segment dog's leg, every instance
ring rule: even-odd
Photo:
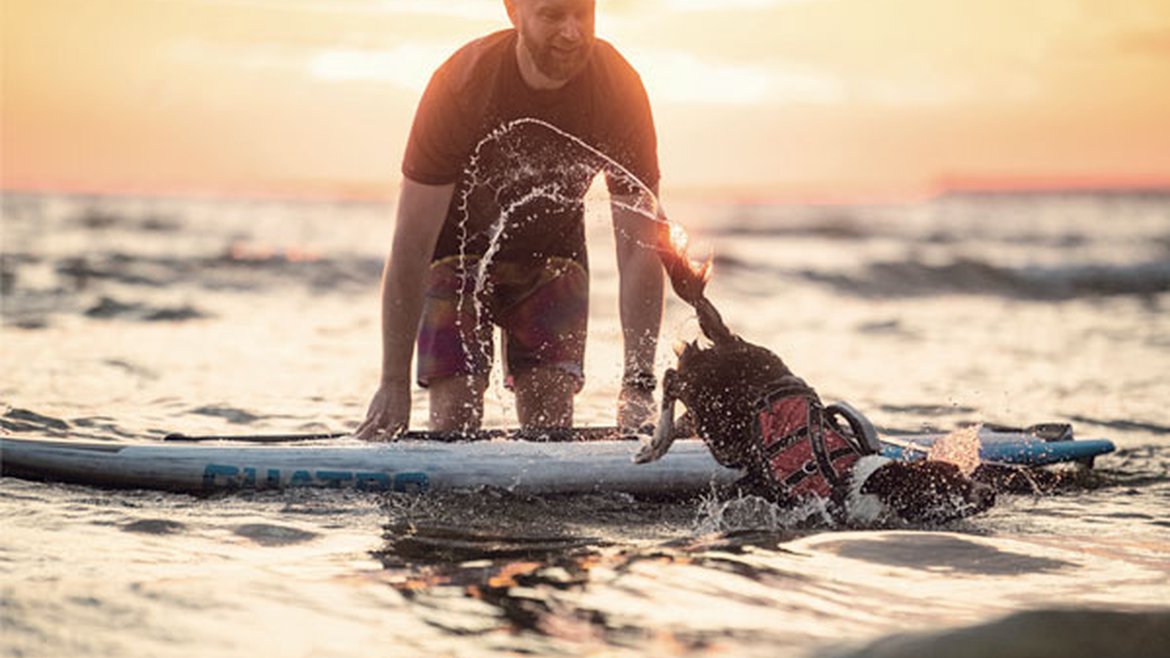
[[[673,417],[675,400],[671,398],[664,398],[660,415],[652,440],[643,446],[634,459],[635,463],[648,463],[658,460],[667,453],[674,440],[674,426]]]
[[[644,445],[634,458],[634,462],[639,464],[652,462],[659,459],[667,453],[675,438],[674,427],[674,414],[675,402],[677,398],[675,389],[677,376],[675,369],[667,369],[663,377],[663,395],[660,414],[654,435],[651,441]]]
[[[683,437],[697,437],[698,433],[696,423],[693,412],[688,409],[674,420],[674,428],[673,433],[676,438]]]

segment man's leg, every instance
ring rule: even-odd
[[[513,373],[513,383],[516,399],[518,420],[523,427],[571,427],[573,418],[573,398],[580,386],[580,378],[556,366],[538,366],[521,373]]]
[[[482,421],[485,392],[488,378],[484,373],[474,375],[458,375],[431,381],[429,385],[429,426],[432,431],[469,431],[479,429]]]
[[[518,421],[525,427],[570,427],[573,420],[573,398],[583,385],[582,371],[588,315],[588,274],[582,265],[568,259],[549,258],[540,270],[522,272],[514,275],[502,270],[500,279],[507,282],[511,276],[526,283],[511,294],[518,302],[507,307],[501,323],[505,330],[501,347],[504,358],[506,382],[516,395]]]
[[[481,314],[479,305],[467,293],[469,286],[455,259],[447,259],[433,264],[429,275],[427,295],[418,335],[418,382],[429,391],[429,428],[434,431],[462,431],[479,429],[483,415],[483,399],[491,366],[492,326]]]

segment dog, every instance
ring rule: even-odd
[[[982,512],[994,505],[995,490],[962,474],[956,465],[940,461],[898,462],[880,456],[876,434],[861,414],[844,404],[824,406],[815,391],[789,369],[776,353],[733,334],[705,293],[711,260],[696,268],[665,231],[660,238],[659,254],[676,295],[695,309],[706,346],[696,341],[676,347],[677,365],[664,373],[661,412],[654,436],[635,457],[636,463],[650,463],[665,455],[676,437],[696,435],[703,440],[718,463],[745,471],[740,488],[790,506],[812,498],[825,499],[835,518],[851,519],[849,508],[875,496],[883,508],[912,523],[940,523]],[[675,402],[684,404],[686,412],[676,423]]]

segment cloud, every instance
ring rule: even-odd
[[[790,69],[719,62],[687,51],[675,50],[646,50],[630,49],[627,54],[641,75],[655,103],[730,105],[799,103],[820,104],[838,102],[842,97],[842,90],[834,80],[814,73]]]
[[[767,9],[779,6],[819,1],[820,0],[661,0],[663,10],[674,12],[732,11],[737,10],[750,10]]]
[[[445,43],[409,42],[383,49],[369,49],[326,47],[309,47],[276,42],[258,42],[236,43],[196,39],[186,39],[170,44],[169,54],[172,59],[187,64],[195,64],[212,68],[221,67],[258,72],[275,71],[307,73],[315,79],[328,82],[382,82],[419,92],[424,89],[432,73],[452,52],[451,46]]]
[[[309,58],[308,69],[313,76],[330,81],[379,81],[388,82],[411,90],[420,91],[424,89],[432,73],[452,52],[447,44],[406,43],[393,48],[383,50],[333,49],[322,51]]]
[[[473,19],[505,20],[505,13],[502,3],[479,0],[153,0],[160,3],[202,6],[211,4],[235,8],[268,10],[286,12],[320,13],[349,15],[360,14],[409,14],[433,16],[446,16]]]
[[[1170,57],[1170,27],[1165,28],[1135,31],[1120,35],[1116,40],[1117,50],[1124,54],[1129,54],[1160,57]]]

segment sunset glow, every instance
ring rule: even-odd
[[[711,190],[755,195],[839,197],[928,193],[942,187],[1170,185],[1170,5],[1152,0],[933,1],[929,0],[601,0],[597,33],[616,45],[641,73],[654,106],[666,190]],[[508,25],[502,2],[487,0],[110,0],[80,3],[58,0],[6,1],[3,24],[3,182],[4,188],[373,197],[392,196],[414,107],[433,69],[462,43]]]

